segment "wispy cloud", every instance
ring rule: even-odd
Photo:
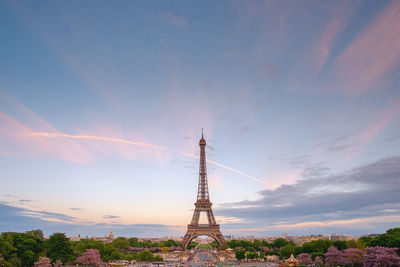
[[[360,2],[358,1],[345,1],[341,2],[338,2],[336,6],[331,13],[327,24],[324,28],[317,43],[312,52],[314,60],[315,68],[316,69],[315,74],[318,74],[324,66],[332,52],[334,48],[335,43],[340,35],[343,31],[348,25],[352,16],[357,8]]]
[[[28,202],[32,202],[32,200],[28,199],[21,199],[17,201],[25,203]]]
[[[106,219],[119,219],[120,217],[121,216],[111,215],[104,215],[103,218]]]
[[[371,22],[351,43],[338,58],[336,64],[336,70],[339,74],[339,79],[344,81],[340,89],[349,94],[355,94],[365,92],[374,89],[382,88],[389,80],[394,78],[394,70],[400,66],[400,50],[397,48],[400,47],[400,2],[396,1],[391,1]]]

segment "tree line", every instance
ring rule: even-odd
[[[153,253],[181,250],[181,243],[173,240],[168,240],[157,242],[146,240],[141,241],[137,238],[131,238],[119,237],[108,243],[89,239],[82,239],[78,241],[71,241],[62,233],[55,233],[45,240],[41,230],[34,230],[23,233],[5,232],[0,234],[0,266],[10,267],[21,266],[33,266],[35,262],[48,260],[52,263],[59,262],[63,263],[72,262],[84,262],[89,259],[105,262],[116,260],[163,261],[162,257]],[[296,246],[293,242],[280,238],[271,242],[256,239],[252,241],[238,240],[231,240],[219,249],[234,248],[236,259],[241,260],[265,259],[269,256],[275,255],[282,259],[286,259],[292,254],[303,262],[331,262],[337,266],[362,266],[360,262],[374,262],[381,261],[392,262],[397,260],[400,267],[400,228],[393,228],[382,234],[375,237],[362,237],[357,240],[342,241],[318,240],[305,243],[301,246]],[[192,242],[189,247],[195,247],[198,243]],[[215,240],[211,245],[217,247]],[[382,267],[391,265],[378,265]],[[353,263],[349,263],[351,257]]]
[[[357,240],[340,241],[322,240],[316,240],[304,243],[302,246],[296,246],[292,241],[288,241],[282,238],[278,238],[271,242],[256,239],[252,241],[238,240],[231,240],[227,242],[226,246],[234,249],[237,260],[244,260],[265,259],[269,256],[278,256],[281,260],[289,258],[291,254],[300,259],[300,262],[305,265],[313,263],[317,260],[321,265],[324,261],[326,265],[339,266],[400,266],[400,228],[393,228],[382,234],[375,237],[362,237]],[[386,265],[363,265],[365,261],[374,262],[383,261],[390,262]]]
[[[119,237],[108,243],[103,242],[90,239],[82,239],[78,241],[71,241],[66,237],[64,233],[55,233],[45,240],[42,230],[34,230],[23,233],[11,232],[4,232],[0,234],[0,266],[8,267],[25,266],[33,266],[35,262],[41,260],[45,262],[45,259],[40,259],[42,256],[48,258],[51,263],[59,262],[64,263],[77,261],[82,256],[90,256],[94,259],[97,255],[93,250],[97,250],[103,263],[115,260],[160,261],[164,259],[152,252],[180,250],[181,243],[173,240],[169,240],[157,242],[153,242],[150,240],[139,241],[138,238],[131,238]]]

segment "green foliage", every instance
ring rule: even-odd
[[[387,230],[385,234],[382,234],[376,237],[362,237],[358,240],[361,240],[366,247],[371,247],[380,246],[384,247],[399,248],[400,250],[400,228],[393,228],[388,230]]]
[[[295,246],[294,249],[295,247],[294,251],[294,255],[296,256],[304,252],[303,251],[303,250],[301,246]]]
[[[209,243],[213,248],[217,248],[219,246],[217,242],[214,240],[210,243]],[[229,246],[225,244],[227,247],[228,249]]]
[[[151,252],[148,250],[145,250],[141,251],[141,252],[137,254],[136,259],[138,261],[152,261],[154,257],[152,252]]]
[[[55,262],[57,260],[59,260],[64,263],[75,258],[73,251],[72,245],[71,243],[65,235],[64,233],[54,233],[54,234],[50,236],[46,243],[47,251],[47,256],[52,260],[50,261]]]
[[[281,248],[287,245],[289,242],[282,238],[277,238],[279,239],[275,239],[271,244],[271,247],[274,248]]]
[[[129,237],[128,241],[131,247],[140,247],[139,245],[138,238],[134,237],[130,238]]]
[[[103,249],[101,251],[100,249],[100,254],[103,261],[106,262],[113,260],[121,260],[123,255],[119,252],[117,248],[116,248],[110,244],[105,244]]]
[[[188,248],[189,249],[194,248],[200,243],[196,242],[193,241],[189,243]]]
[[[329,247],[332,246],[332,241],[328,240],[315,240],[313,241],[304,243],[302,247],[303,253],[307,253],[311,254],[314,252],[322,252],[322,254],[326,253]]]
[[[87,249],[96,249],[100,251],[100,252],[104,249],[104,245],[103,242],[89,239],[82,239],[80,240],[75,242],[71,242],[73,248],[74,254],[77,257],[84,253],[86,250]]]
[[[323,252],[313,252],[312,251],[311,256],[314,261],[317,256],[318,256],[322,258],[323,260],[325,256]]]
[[[130,244],[127,238],[123,237],[119,237],[115,239],[111,242],[111,245],[118,249],[128,250],[130,246]]]
[[[288,243],[287,245],[283,246],[280,250],[280,255],[279,255],[281,259],[285,259],[290,257],[291,254],[295,254],[295,246],[291,245],[293,244]]]
[[[24,233],[13,233],[15,232],[2,233],[0,236],[0,251],[3,256],[2,266],[31,266],[38,258],[43,249],[43,235],[40,230],[36,230]]]
[[[246,258],[246,259],[250,260],[254,259],[258,257],[258,253],[256,252],[247,251],[245,254]]]
[[[32,237],[36,240],[40,242],[44,242],[44,236],[42,230],[30,230],[32,231],[28,231],[25,233]]]
[[[155,257],[154,255],[153,261],[164,261],[163,257],[159,256],[161,255],[156,255]]]
[[[235,250],[235,255],[236,259],[240,261],[244,259],[245,257],[245,255],[246,251],[242,249],[238,249],[240,250]]]
[[[263,245],[262,241],[256,239],[252,242],[252,246],[255,250],[259,250],[260,246],[264,246]]]
[[[160,243],[155,243],[155,245],[151,247],[166,247],[177,246],[181,246],[181,242],[178,242],[174,240],[170,239],[171,240],[163,241],[158,242]]]
[[[115,260],[162,261],[162,257],[155,255],[149,250],[144,250],[138,253],[129,252],[129,247],[137,247],[146,248],[161,247],[167,249],[172,246],[181,246],[181,243],[173,240],[165,240],[158,242],[153,242],[150,240],[139,241],[138,238],[128,238],[120,237],[114,240],[110,243],[106,243],[89,239],[85,239],[75,242],[71,242],[66,238],[65,234],[59,233],[53,234],[48,240],[44,240],[42,230],[33,230],[22,233],[5,232],[0,234],[0,253],[2,259],[0,263],[0,267],[13,267],[32,266],[34,262],[38,260],[39,256],[46,256],[50,258],[53,263],[57,260],[65,262],[76,259],[78,257],[88,249],[97,249],[100,253],[101,257],[104,262]],[[225,249],[228,247],[235,249],[235,255],[238,260],[249,259],[262,258],[266,255],[277,255],[281,258],[288,258],[291,254],[298,255],[302,253],[309,253],[314,260],[319,255],[322,259],[330,246],[334,245],[340,250],[348,248],[358,248],[363,250],[367,247],[378,246],[400,248],[400,228],[389,229],[386,233],[375,237],[362,237],[357,240],[341,241],[332,242],[329,240],[317,240],[305,243],[301,246],[295,246],[293,242],[289,242],[282,238],[279,238],[270,243],[264,240],[256,240],[251,241],[239,240],[229,240],[226,245],[220,248]],[[197,242],[190,242],[189,248],[197,246]],[[214,241],[210,243],[212,247],[217,247],[218,243]]]
[[[333,243],[333,247],[334,245],[337,249],[342,251],[343,250],[348,248],[347,241],[343,241],[339,240],[338,241],[334,241]]]

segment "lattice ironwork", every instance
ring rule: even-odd
[[[212,205],[209,195],[207,178],[206,157],[205,151],[206,143],[202,132],[202,136],[199,142],[200,150],[199,180],[198,185],[198,189],[197,200],[195,204],[195,208],[191,222],[188,226],[187,231],[182,241],[182,245],[185,250],[189,243],[195,238],[199,236],[204,235],[212,237],[220,245],[224,244],[225,240],[220,230],[220,225],[216,223],[216,221],[211,207]],[[207,214],[207,218],[208,224],[199,224],[200,216],[201,212],[205,212]]]

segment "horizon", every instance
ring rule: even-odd
[[[192,217],[199,175],[199,141],[203,127],[206,141],[208,183],[214,215],[223,235],[228,236],[330,235],[334,233],[356,236],[381,233],[400,224],[400,27],[400,1],[356,1],[312,2],[251,1],[119,2],[93,1],[68,3],[47,1],[39,2],[1,1],[0,6],[1,41],[0,60],[0,232],[21,232],[41,228],[46,235],[59,231],[70,236],[100,236],[111,231],[117,236],[183,236]]]

